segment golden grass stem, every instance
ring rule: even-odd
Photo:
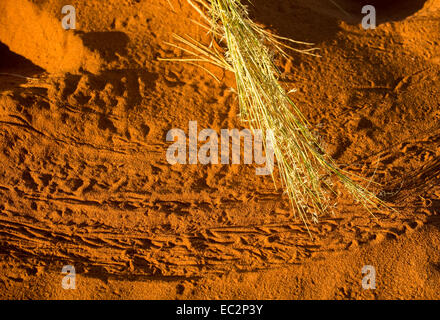
[[[278,80],[279,73],[273,61],[274,51],[286,57],[285,48],[313,56],[316,48],[297,49],[285,44],[283,41],[310,46],[311,44],[273,35],[256,24],[250,19],[246,7],[238,0],[187,0],[210,25],[209,29],[217,40],[223,42],[226,48],[223,54],[190,38],[176,37],[180,44],[175,46],[193,57],[167,60],[190,62],[188,63],[209,62],[235,73],[241,118],[253,129],[258,129],[264,132],[269,132],[283,187],[289,198],[292,207],[306,225],[318,221],[318,217],[328,212],[332,206],[329,202],[329,193],[335,193],[332,177],[337,177],[353,196],[369,210],[384,203],[373,194],[352,180],[349,176],[354,177],[337,166],[333,159],[326,154],[317,139],[309,129],[310,125],[302,113],[296,106]],[[204,13],[209,10],[209,15]]]

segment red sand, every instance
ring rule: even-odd
[[[367,1],[377,6],[379,27],[365,32],[360,25],[362,1],[337,0],[350,17],[325,0],[273,1],[254,0],[252,15],[255,20],[281,36],[315,43],[323,58],[292,54],[292,60],[279,62],[286,88],[298,88],[292,98],[324,140],[328,152],[345,168],[382,184],[377,190],[399,212],[375,212],[376,219],[341,192],[342,205],[311,228],[312,239],[301,221],[295,218],[282,191],[275,188],[270,177],[256,177],[253,165],[169,165],[166,160],[166,132],[173,128],[187,129],[188,121],[197,120],[201,128],[241,128],[236,97],[229,87],[234,87],[234,75],[215,68],[209,69],[222,79],[219,83],[201,69],[185,64],[159,62],[156,58],[180,55],[165,44],[174,33],[207,40],[205,31],[189,21],[200,17],[185,1],[172,0],[173,10],[165,0],[133,1],[71,1],[78,13],[76,33],[61,30],[61,5],[57,0],[1,1],[0,39],[13,53],[0,43],[0,242],[0,299],[100,299],[221,299],[438,299],[440,279],[440,97],[440,1]],[[62,265],[74,265],[78,274],[76,291],[61,288]],[[374,265],[377,272],[376,290],[362,290],[362,266]],[[35,13],[36,26],[24,25],[22,21]],[[37,78],[25,80],[15,74]]]

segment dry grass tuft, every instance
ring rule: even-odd
[[[315,48],[300,50],[291,46],[295,44],[311,45],[276,36],[262,29],[249,18],[247,8],[238,0],[187,0],[210,25],[204,27],[212,33],[213,43],[205,46],[189,37],[175,36],[179,44],[169,44],[183,50],[190,57],[179,59],[164,59],[162,60],[180,61],[198,65],[208,62],[235,73],[241,118],[252,129],[258,129],[269,133],[279,170],[281,181],[295,211],[306,225],[318,221],[318,217],[328,212],[331,208],[329,193],[336,193],[332,177],[337,177],[353,196],[369,210],[385,204],[373,194],[349,177],[349,173],[339,168],[336,164],[324,151],[315,137],[309,129],[309,124],[303,115],[290,98],[278,80],[279,73],[273,61],[274,53],[287,56],[286,49],[308,54],[315,55]],[[214,41],[224,44],[226,50],[222,52],[213,45]]]

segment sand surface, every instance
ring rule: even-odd
[[[277,59],[285,88],[297,90],[290,95],[322,140],[327,152],[344,168],[381,184],[372,189],[397,210],[375,210],[374,217],[353,201],[342,188],[339,194],[340,206],[308,229],[295,217],[282,190],[276,188],[270,176],[256,176],[254,165],[170,165],[166,159],[166,133],[173,128],[188,129],[188,122],[195,119],[201,129],[246,128],[239,119],[233,74],[214,67],[208,67],[221,81],[196,66],[158,61],[160,57],[177,57],[182,53],[166,44],[175,33],[208,42],[206,31],[192,22],[201,18],[185,0],[149,0],[69,0],[77,11],[77,31],[61,29],[61,0],[0,0],[0,298],[5,299],[424,299],[440,299],[440,1],[336,0],[345,13],[326,0],[254,0],[250,11],[255,21],[280,36],[313,43],[320,48],[320,58],[293,53],[290,59]],[[377,6],[378,28],[366,31],[361,26],[361,8],[366,3]],[[76,290],[64,290],[61,285],[63,265],[74,265],[77,272]],[[376,290],[364,290],[361,285],[364,265],[373,265],[377,273]]]

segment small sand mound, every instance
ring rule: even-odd
[[[63,30],[61,23],[61,19],[57,19],[42,11],[34,4],[26,0],[2,0],[0,3],[0,41],[8,46],[10,50],[25,57],[37,65],[52,73],[65,72],[70,72],[75,73],[81,70],[87,71],[93,73],[97,73],[101,67],[101,59],[97,53],[91,51],[85,47],[81,38],[74,34],[73,30]]]

